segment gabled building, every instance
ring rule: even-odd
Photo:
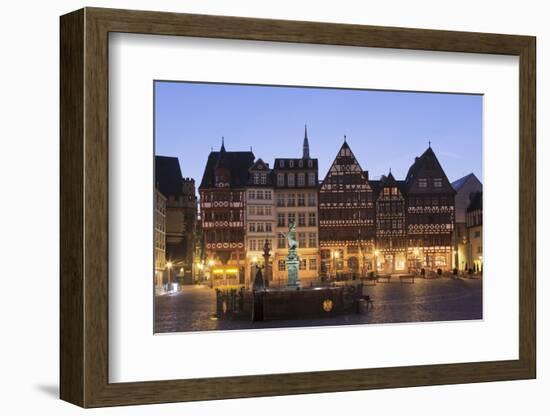
[[[213,286],[224,284],[245,284],[246,251],[245,244],[245,193],[249,178],[249,168],[253,165],[255,157],[251,151],[226,151],[223,139],[220,150],[216,152],[210,152],[199,189],[203,238],[207,269],[206,273],[211,280]]]
[[[482,229],[483,225],[482,210],[483,206],[483,197],[482,192],[477,192],[472,198],[466,210],[466,223],[468,239],[467,248],[467,261],[466,268],[472,270],[477,273],[481,273],[483,268],[483,233]]]
[[[407,236],[408,240],[408,258],[411,266],[415,265],[434,270],[438,269],[447,270],[452,270],[453,244],[453,235],[455,220],[454,200],[456,193],[441,166],[434,152],[430,146],[421,156],[417,157],[408,172],[404,184],[406,195]]]
[[[454,241],[455,253],[453,266],[461,270],[467,270],[469,259],[469,255],[467,225],[467,209],[476,193],[482,192],[482,184],[478,178],[472,173],[471,173],[451,183],[456,192],[455,199],[455,222]]]
[[[373,268],[373,261],[375,230],[375,211],[373,191],[368,179],[368,172],[363,171],[344,136],[344,141],[324,179],[319,190],[319,237],[321,260],[321,275],[334,277],[341,274],[352,275],[363,275]]]
[[[157,189],[165,198],[165,237],[166,241],[165,252],[166,260],[172,266],[171,275],[171,280],[181,283],[191,283],[194,254],[194,237],[197,214],[197,200],[195,192],[195,179],[182,177],[179,161],[177,157],[155,156],[155,184]]]
[[[375,185],[376,191],[376,249],[375,253],[376,261],[376,271],[383,273],[402,273],[406,272],[409,266],[407,262],[407,232],[406,209],[406,200],[404,190],[404,182],[396,180],[390,170],[388,176],[383,175],[381,179]]]
[[[273,248],[275,240],[275,221],[276,217],[275,206],[275,198],[273,180],[273,170],[261,159],[257,159],[248,171],[248,179],[246,190],[245,204],[246,208],[245,220],[246,238],[245,236],[246,258],[247,266],[245,272],[246,284],[250,284],[253,280],[255,276],[257,266],[264,267],[264,245],[267,243],[271,252]],[[271,279],[271,265],[269,264],[263,270],[264,279]]]
[[[155,269],[154,280],[155,293],[159,294],[163,293],[167,277],[166,266],[166,237],[165,233],[166,227],[166,197],[155,187],[154,198],[154,207],[155,217],[154,226],[155,230],[154,243],[155,247],[154,252]]]
[[[274,163],[273,171],[276,212],[276,242],[273,258],[273,279],[275,284],[286,284],[287,275],[286,268],[286,258],[288,251],[286,235],[291,222],[296,224],[299,247],[298,252],[300,263],[299,277],[302,282],[317,279],[319,270],[318,233],[318,203],[317,199],[318,183],[318,160],[310,157],[308,134],[306,127],[304,136],[302,154],[302,158],[277,158]]]

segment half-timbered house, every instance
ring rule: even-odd
[[[368,179],[368,172],[363,170],[344,137],[344,142],[337,154],[320,187],[319,194],[319,224],[321,259],[321,275],[334,277],[338,275],[363,275],[373,268],[373,261],[375,230],[375,211],[373,195],[373,191]]]
[[[376,271],[383,273],[404,273],[407,269],[407,234],[405,208],[406,201],[403,189],[403,182],[396,180],[390,170],[388,175],[383,177],[374,185],[376,190],[376,248],[375,252],[376,262]]]
[[[421,156],[417,157],[408,172],[405,180],[407,229],[409,268],[420,268],[449,270],[452,268],[453,232],[455,223],[454,198],[456,193],[441,166],[434,152],[430,146]]]
[[[249,177],[249,168],[253,165],[255,157],[251,151],[226,151],[223,140],[219,152],[210,152],[199,189],[202,227],[206,257],[207,273],[213,285],[245,284],[246,251],[245,244],[245,191]]]

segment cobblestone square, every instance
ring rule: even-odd
[[[216,295],[214,290],[206,286],[184,286],[182,290],[176,293],[157,296],[155,300],[155,333],[199,331],[298,327],[358,324],[375,324],[470,320],[482,319],[482,279],[452,279],[448,278],[428,279],[417,278],[414,283],[402,283],[398,280],[364,287],[363,294],[370,296],[374,305],[367,313],[361,314],[354,313],[327,318],[280,320],[261,322],[252,322],[248,320],[217,319],[215,315],[216,309]]]

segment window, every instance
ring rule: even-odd
[[[313,167],[313,161],[312,160],[308,160],[308,167]]]
[[[308,193],[308,206],[316,206],[316,197],[314,193],[310,193],[309,195]]]
[[[434,188],[441,188],[443,184],[442,179],[443,178],[435,178],[434,181]]]
[[[259,216],[263,216],[264,214],[264,207],[262,206],[257,206],[256,209],[256,214]]]
[[[280,186],[284,186],[284,174],[282,173],[278,173],[277,176],[277,185]]]
[[[284,234],[280,233],[278,235],[277,243],[277,247],[281,249],[284,248],[286,248],[286,240]]]
[[[261,200],[263,200],[264,195],[262,190],[258,190],[256,193],[256,199]]]
[[[314,248],[317,247],[317,241],[316,243],[317,238],[317,234],[313,232],[311,233],[309,233],[308,240],[308,245],[310,248]]]
[[[249,250],[254,251],[256,250],[256,240],[249,240]]]
[[[267,174],[263,173],[262,172],[260,179],[260,183],[264,185],[267,183]]]
[[[277,206],[280,207],[284,207],[285,205],[285,194],[280,193],[278,194],[277,195]]]
[[[258,173],[254,173],[254,184],[259,184],[260,182],[260,174]]]
[[[257,223],[256,230],[258,232],[264,232],[264,223]]]
[[[249,190],[248,193],[248,198],[251,200],[255,199],[256,193],[255,195],[255,190]]]
[[[289,167],[293,168],[294,166],[294,160],[290,160],[289,163]]]
[[[294,206],[296,205],[295,194],[293,193],[289,193],[291,194],[288,194],[287,202],[287,206]]]
[[[283,272],[286,270],[286,265],[285,260],[279,260],[278,263],[278,271]]]
[[[311,258],[309,261],[309,269],[312,270],[317,270],[317,259],[315,258]]]
[[[315,177],[315,173],[309,173],[308,176],[308,185],[311,186],[315,186],[316,182]],[[312,162],[310,161],[309,161],[310,163]]]
[[[301,212],[302,213],[298,213],[298,226],[303,227],[305,226],[305,213]]]
[[[303,166],[303,160],[299,160],[298,164],[299,162],[299,167],[302,168]]]
[[[272,191],[270,190],[265,190],[264,193],[264,199],[267,200],[271,200],[272,198]]]
[[[305,206],[305,194],[303,193],[299,193],[298,196],[298,206]]]
[[[391,190],[392,195],[397,196],[398,194],[398,188],[396,187],[392,187]]]
[[[282,167],[286,166],[285,165],[284,160],[280,160],[279,162],[279,166]]]
[[[285,217],[284,213],[278,213],[277,216],[277,226],[282,227],[286,226],[285,225]]]
[[[265,226],[265,231],[268,232],[272,232],[272,224],[270,223],[266,223]]]
[[[296,221],[296,214],[294,213],[288,213],[288,224],[293,223],[297,222]]]
[[[419,187],[422,188],[427,188],[427,179],[425,178],[420,178],[419,181]]]
[[[256,224],[254,223],[249,223],[249,231],[251,232],[255,232],[256,230]]]
[[[287,179],[289,188],[290,187],[294,187],[295,185],[295,177],[294,173],[289,173]]]
[[[298,173],[298,186],[303,187],[301,186],[305,186],[305,174],[303,173]]]
[[[306,259],[300,259],[299,269],[302,270],[306,270],[307,264],[307,263]]]
[[[299,232],[297,233],[298,237],[298,243],[299,247],[306,247],[306,233],[304,232]]]
[[[316,226],[316,213],[314,212],[309,212],[308,215],[308,226]]]
[[[249,205],[248,210],[249,215],[256,215],[256,207],[254,206],[250,206]]]
[[[264,212],[266,216],[271,216],[272,210],[271,211],[271,206],[265,206],[264,208]]]
[[[390,194],[390,188],[386,187],[383,190],[383,195],[385,196],[389,196]]]

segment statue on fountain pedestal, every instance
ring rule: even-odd
[[[287,272],[288,276],[288,287],[300,287],[299,274],[299,258],[297,252],[298,246],[298,242],[296,238],[296,226],[294,222],[289,222],[289,231],[287,235],[288,245],[288,253],[286,261]]]

